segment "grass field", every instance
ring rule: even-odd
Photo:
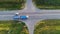
[[[37,8],[42,9],[60,9],[60,0],[33,0],[33,1],[35,4]]]
[[[0,21],[0,34],[29,34],[28,29],[25,23],[23,22],[15,22],[12,20],[8,21]]]
[[[60,34],[60,19],[45,19],[47,20],[43,20],[37,23],[34,30],[34,34]]]
[[[23,9],[25,4],[26,0],[0,0],[0,10],[19,10]]]
[[[36,7],[40,9],[44,9],[48,10],[46,9],[51,10],[55,10],[53,9],[58,10],[56,9],[60,10],[60,6],[50,6],[44,5],[40,5],[38,6]]]

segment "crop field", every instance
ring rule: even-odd
[[[60,34],[60,19],[45,19],[47,20],[43,20],[37,23],[34,30],[34,34]]]
[[[23,9],[25,4],[25,0],[0,0],[0,10],[19,10]]]
[[[0,21],[0,34],[29,34],[28,31],[28,29],[25,23],[23,22],[15,22],[12,20],[8,20],[10,21]]]
[[[60,0],[33,0],[36,5],[36,7],[38,7],[40,9],[60,9]]]

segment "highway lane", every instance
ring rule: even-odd
[[[7,12],[0,12],[0,15],[15,15],[15,13],[19,13],[19,15],[25,15],[23,14],[27,15],[32,14],[30,15],[39,14],[60,14],[60,12],[9,12],[11,13]]]

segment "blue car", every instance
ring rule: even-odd
[[[14,16],[13,19],[15,20],[19,20],[19,16]]]
[[[21,21],[22,20],[24,20],[28,19],[28,16],[20,16]]]

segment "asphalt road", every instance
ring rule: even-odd
[[[25,22],[28,27],[29,31],[29,34],[33,34],[34,30],[34,25],[39,21],[45,19],[60,19],[60,10],[41,10],[37,8],[33,5],[32,0],[27,0],[26,3],[25,8],[23,10],[19,10],[7,11],[0,11],[0,20],[13,20],[13,16],[14,16],[16,12],[17,14],[17,12],[21,14],[19,15],[28,15],[30,17],[26,20],[20,20],[24,22]]]

